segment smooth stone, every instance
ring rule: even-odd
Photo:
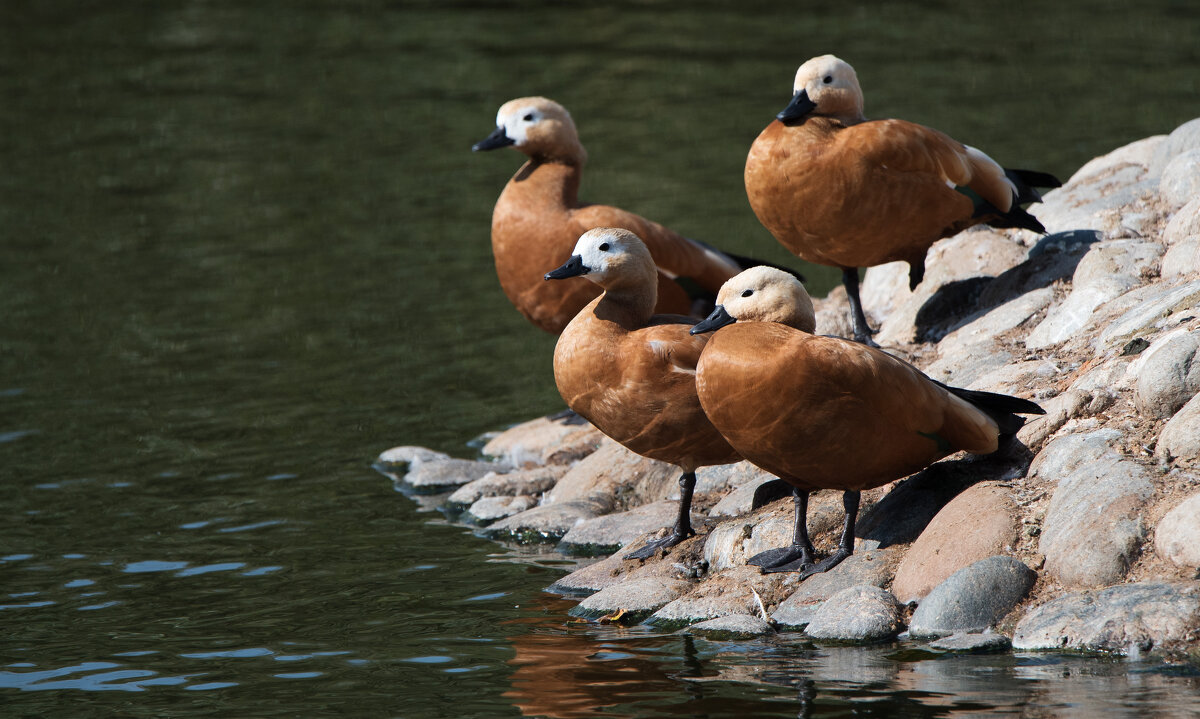
[[[756,486],[762,482],[775,478],[771,474],[744,460],[736,463],[703,467],[696,470],[697,483],[694,490],[696,494],[712,493],[716,492],[723,493],[730,492],[748,486]]]
[[[1177,156],[1189,150],[1200,148],[1200,118],[1195,118],[1178,126],[1161,142],[1155,148],[1148,167],[1150,174],[1156,176],[1161,175],[1172,160]]]
[[[547,417],[539,418],[518,424],[498,434],[484,445],[481,452],[486,456],[504,459],[517,468],[529,463],[541,465],[547,463],[548,458],[566,444],[585,437],[597,444],[602,435],[595,428],[580,418],[569,421]]]
[[[878,327],[883,319],[891,315],[913,295],[909,287],[909,265],[902,260],[866,268],[860,287],[860,297],[865,311],[875,323],[871,326]],[[848,305],[843,288],[841,298],[846,304],[847,311]]]
[[[758,486],[774,479],[774,476],[763,471],[758,477],[750,479],[745,483],[738,486],[728,493],[709,510],[708,516],[713,518],[728,517],[737,517],[749,514],[751,510],[754,493]]]
[[[649,560],[643,561],[625,560],[623,555],[644,545],[644,541],[636,540],[607,558],[583,566],[557,580],[548,587],[547,591],[570,595],[589,594],[631,579],[655,578],[661,581],[688,580],[702,574],[705,567],[701,553],[703,541],[694,537],[672,548],[669,557],[664,561]]]
[[[1178,583],[1149,582],[1119,585],[1096,591],[1082,591],[1065,595],[1032,609],[1017,625],[1012,639],[1015,650],[1037,650],[1042,649],[1099,651],[1135,655],[1156,651],[1170,651],[1191,640],[1200,622],[1200,582]]]
[[[689,593],[660,608],[647,621],[652,624],[666,628],[676,628],[713,618],[731,615],[757,615],[767,607],[776,603],[797,584],[796,573],[761,574],[758,567],[741,566],[715,573],[698,585]]]
[[[1166,139],[1168,135],[1158,135],[1137,140],[1101,156],[1091,159],[1078,169],[1065,184],[1066,187],[1075,186],[1094,176],[1111,174],[1115,170],[1120,169],[1128,165],[1136,165],[1146,169],[1150,164],[1154,153],[1160,144]]]
[[[608,506],[606,510],[597,514],[604,514],[619,509],[625,509],[660,500],[679,497],[678,479],[681,471],[672,465],[643,457],[606,438],[597,450],[581,460],[568,471],[545,496],[545,504],[582,500],[589,500]]]
[[[1160,433],[1155,450],[1155,455],[1166,461],[1172,461],[1184,466],[1200,466],[1200,393],[1190,399],[1167,423]]]
[[[699,633],[709,635],[713,638],[723,639],[756,636],[773,632],[771,625],[759,616],[740,614],[719,617],[694,624],[687,627],[684,631],[691,633]]]
[[[1200,231],[1169,246],[1163,257],[1161,267],[1161,275],[1164,280],[1170,280],[1180,278],[1187,278],[1200,273]]]
[[[1002,652],[1011,648],[1012,644],[1009,638],[1001,634],[977,633],[957,633],[934,641],[928,645],[932,649],[950,652],[970,654]]]
[[[1091,404],[1095,397],[1091,392],[1078,389],[1070,389],[1050,399],[1038,402],[1047,414],[1031,418],[1017,433],[1017,438],[1033,452],[1038,452],[1049,437],[1060,429],[1071,419],[1081,415],[1082,411]]]
[[[442,461],[451,459],[450,455],[419,446],[397,446],[382,452],[377,459],[379,463],[397,471],[400,475],[423,462],[432,461]]]
[[[901,626],[901,607],[890,593],[878,587],[867,585],[847,587],[833,595],[818,608],[804,632],[812,638],[845,641],[868,642],[887,640],[899,633]]]
[[[1136,462],[1108,453],[1093,461],[1078,466],[1059,480],[1046,513],[1039,541],[1039,550],[1046,558],[1045,569],[1067,586],[1099,587],[1113,584],[1123,578],[1146,535],[1141,519],[1141,507],[1154,491],[1147,470]]]
[[[621,609],[631,616],[632,621],[639,621],[691,589],[692,585],[688,581],[651,577],[631,578],[603,589],[584,599],[569,611],[570,615],[594,619],[612,614]]]
[[[1200,347],[1200,333],[1183,328],[1177,328],[1155,339],[1150,345],[1131,365],[1129,369],[1137,378],[1134,401],[1140,413],[1148,417],[1161,419],[1172,416],[1200,390],[1200,359],[1196,356]]]
[[[541,505],[494,522],[483,531],[486,535],[494,537],[509,537],[521,543],[552,542],[558,541],[576,525],[600,515],[606,509],[605,505],[589,500],[574,500],[551,505]]]
[[[631,510],[588,519],[572,527],[563,537],[559,546],[560,551],[577,554],[607,554],[629,544],[642,535],[673,526],[677,518],[679,506],[677,501],[666,500],[644,505]]]
[[[1200,194],[1200,147],[1180,153],[1165,166],[1160,179],[1160,195],[1171,209],[1179,208]]]
[[[924,371],[926,375],[933,379],[953,386],[968,387],[985,377],[1008,366],[1015,359],[1011,353],[997,349],[987,349],[978,344],[958,353],[946,353],[939,359],[928,366]]]
[[[470,516],[481,522],[488,522],[517,514],[536,506],[537,502],[536,498],[526,495],[518,495],[516,496],[494,496],[484,497],[471,504],[467,511]]]
[[[1162,238],[1165,243],[1170,246],[1196,235],[1200,234],[1200,194],[1174,213],[1168,222],[1163,232]]]
[[[1066,435],[1056,438],[1045,446],[1029,466],[1029,477],[1039,477],[1056,483],[1082,465],[1091,462],[1112,451],[1112,448],[1123,435],[1118,429],[1109,427],[1091,432]]]
[[[1102,351],[1123,345],[1131,339],[1144,333],[1156,323],[1183,309],[1195,308],[1200,302],[1200,279],[1180,285],[1170,286],[1154,285],[1131,292],[1130,302],[1132,306],[1120,316],[1107,323],[1093,343],[1094,348]]]
[[[989,351],[994,344],[994,338],[1020,325],[1049,305],[1055,293],[1052,288],[1040,288],[1019,296],[989,311],[980,317],[946,335],[938,344],[939,357],[944,358],[955,355],[964,355],[979,351]],[[957,379],[962,382],[967,380]]]
[[[884,587],[892,577],[888,559],[890,552],[883,550],[867,550],[856,552],[828,571],[812,575],[806,579],[783,601],[772,612],[771,619],[780,626],[802,628],[808,624],[822,603],[846,588],[862,585]]]
[[[1052,381],[1060,375],[1062,368],[1054,362],[1042,358],[1014,362],[983,375],[966,384],[966,388],[1012,395],[1023,393],[1028,387]]]
[[[567,469],[561,465],[549,465],[525,470],[515,470],[501,474],[491,472],[456,489],[447,499],[448,503],[458,505],[470,505],[483,498],[524,495],[538,495],[551,488]]]
[[[432,459],[409,465],[410,469],[401,479],[404,483],[419,491],[431,491],[463,485],[481,478],[497,470],[497,463],[450,458],[452,459]],[[508,467],[499,466],[502,470]]]
[[[1159,523],[1155,532],[1155,547],[1158,554],[1169,561],[1179,566],[1193,568],[1200,568],[1200,493],[1195,493],[1168,512]]]
[[[1085,326],[1097,307],[1144,283],[1145,270],[1156,263],[1163,250],[1161,244],[1136,240],[1115,240],[1094,244],[1079,262],[1072,279],[1072,291],[1061,304],[1051,309],[1044,320],[1031,331],[1025,341],[1026,348],[1039,349],[1064,342]]]
[[[956,572],[935,587],[921,602],[912,617],[909,629],[911,636],[940,636],[963,632],[979,632],[992,626],[1006,615],[1019,603],[1036,581],[1036,573],[1020,561],[1008,556],[993,556],[976,562]]]
[[[853,332],[850,317],[850,308],[846,292],[843,286],[839,284],[831,290],[825,298],[813,298],[816,324],[815,334],[849,338],[853,337]],[[864,311],[867,316],[869,324],[873,327],[878,327],[880,323],[880,315],[867,306],[864,299]],[[868,268],[867,273],[868,277],[872,270],[877,268]]]
[[[965,490],[941,509],[908,550],[896,571],[892,587],[893,594],[903,603],[919,600],[958,571],[988,557],[1012,551],[1019,537],[1016,506],[1007,490],[993,484],[978,484]]]
[[[1050,233],[1083,229],[1104,230],[1106,214],[1116,211],[1134,203],[1141,197],[1157,191],[1158,183],[1141,165],[1128,164],[1106,173],[1093,175],[1069,186],[1052,190],[1044,194],[1042,204],[1030,206],[1030,212],[1040,220]]]

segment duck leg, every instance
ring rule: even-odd
[[[681,492],[678,517],[674,527],[670,533],[661,539],[649,543],[622,558],[627,559],[645,559],[655,555],[659,549],[665,549],[675,546],[692,536],[696,534],[690,523],[690,510],[696,479],[694,471],[684,472],[678,481]]]
[[[860,491],[846,491],[843,495],[843,504],[845,512],[845,517],[843,530],[837,550],[830,556],[818,563],[805,566],[797,562],[787,565],[762,569],[763,573],[786,571],[800,571],[799,579],[802,580],[814,574],[827,571],[841,562],[853,553],[854,541],[854,532],[860,501]]]
[[[852,313],[852,324],[855,341],[868,346],[879,347],[870,337],[877,332],[869,326],[863,310],[859,293],[859,281],[857,268],[843,268],[843,283],[846,290]]]
[[[793,542],[790,546],[777,549],[768,550],[755,555],[747,560],[747,564],[761,567],[763,572],[778,571],[791,571],[779,567],[800,567],[812,564],[814,549],[808,534],[806,519],[808,499],[808,492],[793,488],[794,514]]]

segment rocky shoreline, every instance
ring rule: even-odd
[[[1051,232],[1045,238],[1023,230],[970,229],[933,246],[923,284],[910,293],[906,265],[899,263],[868,269],[861,294],[881,346],[945,383],[1032,398],[1048,411],[1023,427],[1015,444],[990,457],[953,456],[907,478],[863,494],[854,555],[830,571],[797,583],[793,574],[762,575],[745,558],[790,541],[792,502],[784,499],[750,514],[752,490],[772,477],[745,462],[699,470],[692,518],[699,535],[650,560],[621,560],[623,552],[658,537],[673,522],[678,492],[676,468],[634,455],[583,422],[541,417],[487,438],[480,460],[461,460],[420,447],[396,447],[379,456],[379,469],[497,539],[553,543],[566,554],[608,557],[560,578],[549,590],[583,598],[571,613],[593,619],[623,611],[622,620],[728,637],[798,630],[815,639],[858,642],[885,641],[905,632],[938,651],[1073,650],[1200,660],[1200,125],[1198,118],[1165,135],[1142,139],[1094,159],[1031,210]],[[808,523],[818,551],[829,552],[836,542],[841,518],[840,492],[814,493]],[[846,296],[841,287],[817,303],[818,333],[848,336]]]

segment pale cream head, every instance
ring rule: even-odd
[[[637,235],[627,230],[618,228],[596,228],[583,233],[577,242],[573,254],[579,256],[587,270],[585,277],[606,289],[644,287],[655,294],[657,290],[657,268],[647,247]]]
[[[555,101],[542,97],[525,97],[506,102],[498,111],[496,121],[497,127],[504,128],[505,135],[514,142],[514,147],[529,156],[571,160],[581,163],[586,160],[586,153],[580,143],[575,125],[568,111]]]
[[[856,73],[852,66],[833,55],[823,55],[809,60],[800,66],[795,76],[793,90],[794,94],[805,91],[812,102],[817,104],[813,114],[856,120],[863,119],[863,97]]]
[[[791,274],[772,267],[758,266],[746,270],[725,282],[718,293],[717,302],[732,317],[739,322],[756,321],[781,323],[808,333],[815,331],[815,314],[811,298],[799,280]]]

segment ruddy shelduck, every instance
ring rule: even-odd
[[[1014,413],[1043,414],[1039,406],[1021,398],[945,386],[927,377],[916,368],[877,349],[848,340],[811,334],[814,324],[812,304],[802,285],[786,274],[764,267],[745,271],[726,283],[719,293],[717,309],[691,331],[700,334],[714,331],[698,362],[696,383],[700,403],[713,425],[743,457],[791,485],[795,504],[795,523],[792,546],[756,554],[748,563],[762,567],[764,572],[801,571],[801,578],[830,569],[853,552],[854,528],[861,491],[907,476],[958,450],[981,454],[996,452],[1001,438],[1015,433],[1025,421]],[[818,563],[805,525],[808,493],[820,489],[842,490],[846,516],[838,550]]]
[[[1044,226],[1021,206],[1042,199],[1032,187],[1058,187],[1060,181],[1046,173],[1005,169],[982,152],[922,125],[895,119],[868,121],[863,115],[863,96],[854,68],[831,54],[807,60],[796,72],[792,100],[756,138],[747,157],[744,180],[749,201],[760,222],[790,251],[809,262],[840,268],[851,306],[855,340],[874,345],[859,296],[857,269],[899,260],[909,262],[911,289],[923,279],[927,249],[936,241],[982,222],[997,227],[1019,227],[1045,233]]]
[[[557,335],[586,304],[599,295],[599,289],[590,283],[546,283],[541,280],[546,268],[557,266],[566,260],[580,235],[595,227],[620,227],[632,231],[645,242],[659,269],[657,311],[690,314],[693,299],[684,287],[703,290],[710,302],[723,282],[747,266],[760,263],[726,253],[684,237],[663,226],[617,207],[579,202],[578,193],[587,156],[569,112],[559,104],[543,97],[524,97],[507,102],[498,111],[495,130],[471,149],[481,151],[511,146],[530,158],[506,184],[493,210],[491,239],[496,269],[502,289],[513,304],[532,324]]]
[[[549,281],[585,276],[603,291],[574,317],[559,337],[554,354],[554,376],[558,390],[570,408],[613,439],[638,454],[675,465],[682,469],[678,518],[669,535],[630,554],[625,558],[646,558],[695,534],[689,520],[697,467],[740,461],[740,457],[709,422],[696,396],[696,365],[708,337],[692,335],[693,317],[654,314],[657,285],[655,264],[645,244],[632,231],[616,228],[599,228],[586,231],[579,239],[569,260],[544,276]]]

